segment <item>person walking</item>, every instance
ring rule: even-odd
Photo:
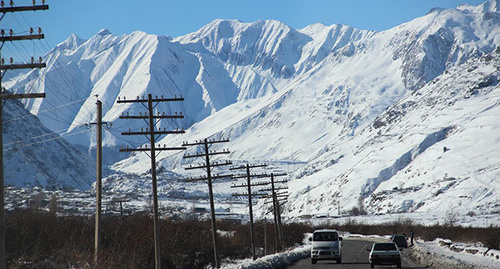
[[[414,242],[414,232],[412,231],[410,231],[410,245],[413,246]]]

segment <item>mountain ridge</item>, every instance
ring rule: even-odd
[[[183,137],[168,136],[161,140],[161,144],[179,146],[183,140],[195,140],[210,137],[230,137],[231,159],[240,162],[256,161],[301,166],[290,177],[290,202],[287,209],[291,216],[307,214],[306,205],[312,203],[318,212],[324,204],[341,205],[344,211],[358,206],[375,213],[408,212],[435,209],[440,202],[446,202],[449,208],[487,210],[481,199],[490,205],[497,203],[496,199],[477,195],[480,191],[473,186],[463,192],[474,200],[469,207],[453,206],[449,197],[460,192],[455,186],[469,186],[471,182],[486,182],[484,177],[497,175],[495,153],[489,152],[488,168],[481,167],[477,151],[458,144],[458,136],[473,144],[465,119],[468,115],[461,112],[468,104],[480,107],[495,99],[480,89],[495,90],[498,77],[490,68],[496,64],[496,49],[500,44],[500,18],[494,10],[495,0],[476,7],[461,6],[455,9],[436,9],[424,16],[382,32],[359,30],[339,24],[328,26],[317,24],[296,30],[277,21],[262,21],[246,23],[234,20],[216,20],[196,32],[177,38],[161,37],[140,32],[122,36],[96,35],[65,55],[53,53],[48,59],[55,59],[42,75],[56,82],[54,75],[75,74],[82,79],[73,90],[80,94],[67,100],[84,100],[77,113],[67,112],[74,119],[68,124],[52,123],[71,133],[83,131],[81,124],[94,118],[93,107],[96,93],[103,100],[106,120],[115,124],[104,136],[109,152],[116,151],[120,143],[138,147],[147,141],[123,139],[118,133],[126,128],[140,129],[144,124],[116,120],[122,113],[139,114],[143,108],[116,104],[117,97],[140,98],[146,93],[165,95],[183,94],[187,102],[157,108],[161,112],[183,111],[186,121],[161,123],[161,127],[173,128],[177,123],[188,131]],[[116,173],[147,175],[150,161],[146,155],[135,154],[130,156],[121,156],[108,162]],[[163,153],[158,156],[158,168],[184,175],[182,154]],[[10,81],[10,86],[22,89],[38,89],[31,73]],[[447,164],[433,165],[445,159],[466,163],[458,148],[476,158],[473,164],[462,166],[470,170]],[[86,148],[93,148],[91,134],[71,136],[72,142]],[[438,85],[451,90],[454,81],[460,82],[455,95],[445,92],[440,98]],[[444,118],[440,113],[453,114],[455,103],[461,124],[454,124],[452,116]],[[448,107],[424,106],[437,100],[440,105],[451,103]],[[493,145],[496,137],[488,135],[484,145]],[[416,180],[418,184],[405,183],[405,174]],[[474,179],[473,171],[487,171]],[[74,68],[66,71],[55,71],[63,66]],[[52,85],[45,85],[45,89],[57,92]],[[51,122],[50,118],[39,115],[42,121]],[[47,106],[59,104],[54,98]],[[443,119],[442,124],[432,118]],[[433,125],[424,126],[423,120]],[[479,117],[485,114],[473,111]],[[494,132],[496,124],[489,127]],[[481,70],[489,70],[485,76]]]

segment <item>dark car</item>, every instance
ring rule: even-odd
[[[388,243],[374,243],[371,249],[369,256],[370,267],[372,268],[376,265],[397,265],[398,268],[401,268],[401,255],[400,251],[398,247],[395,243],[392,242]]]
[[[396,243],[399,248],[406,248],[408,247],[408,243],[405,235],[392,235],[391,240],[392,242]]]

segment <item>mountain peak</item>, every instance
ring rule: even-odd
[[[102,29],[96,34],[102,36],[111,35],[112,33],[107,29]]]
[[[71,34],[66,40],[57,45],[57,47],[64,49],[68,49],[71,50],[77,48],[86,41],[75,34]]]
[[[477,13],[500,12],[500,0],[489,0],[477,6],[474,6],[466,4],[459,5],[457,8],[459,10]]]

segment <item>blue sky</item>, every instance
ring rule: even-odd
[[[2,29],[13,29],[16,33],[29,29],[28,25],[42,28],[46,36],[43,48],[33,48],[36,57],[44,51],[36,51],[50,48],[65,40],[72,32],[86,40],[105,27],[116,35],[128,34],[138,29],[147,33],[176,37],[195,31],[215,19],[236,19],[247,22],[265,19],[276,19],[296,29],[318,22],[328,25],[339,23],[362,29],[382,31],[424,15],[433,7],[453,8],[462,3],[477,5],[486,0],[337,0],[179,0],[151,0],[147,1],[133,0],[45,0],[49,7],[49,11],[8,13],[0,23]],[[15,0],[16,5],[30,5],[32,0]],[[1,53],[6,57],[13,49],[6,45]],[[26,50],[31,51],[28,44]]]

